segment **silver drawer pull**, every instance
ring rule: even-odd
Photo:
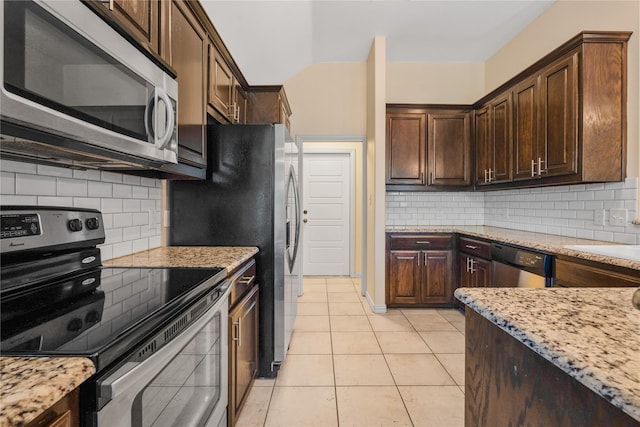
[[[400,256],[396,257],[397,259],[404,260],[413,260],[414,258],[415,257],[403,256]]]
[[[247,285],[249,284],[254,280],[255,276],[252,276],[248,277],[244,277],[237,281],[239,282],[236,282],[240,285]]]
[[[478,249],[478,247],[473,245],[465,245],[466,248],[474,250]]]
[[[429,244],[432,242],[428,241],[416,241],[416,244]]]

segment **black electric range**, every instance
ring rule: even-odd
[[[190,269],[186,268],[109,268],[101,266],[100,251],[96,246],[104,241],[101,212],[87,209],[68,209],[20,206],[12,207],[2,206],[1,211],[1,227],[0,232],[2,273],[0,281],[0,355],[7,356],[81,356],[90,358],[94,362],[97,373],[134,350],[139,343],[187,309],[191,310],[219,287],[227,273],[221,268]]]

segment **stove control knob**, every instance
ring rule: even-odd
[[[80,219],[71,219],[73,220],[69,220],[68,225],[69,230],[73,232],[81,231],[84,228]]]
[[[95,230],[99,229],[100,226],[98,218],[94,217],[95,218],[88,218],[86,221],[86,225],[89,230]]]
[[[95,310],[91,310],[86,314],[85,318],[85,322],[94,324],[100,320],[100,314],[99,312]]]
[[[69,323],[67,327],[68,331],[73,332],[77,332],[81,330],[83,325],[83,323],[82,319],[78,318],[73,318]]]

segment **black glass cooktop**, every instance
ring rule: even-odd
[[[220,268],[207,269],[98,268],[40,286],[33,292],[22,291],[14,295],[3,294],[0,304],[2,320],[0,355],[45,355],[86,356],[93,360],[99,370],[131,350],[135,344],[204,295],[217,287],[227,274]]]

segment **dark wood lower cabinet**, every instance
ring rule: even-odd
[[[458,256],[459,287],[491,287],[491,262],[487,260],[466,254],[460,253]]]
[[[79,389],[76,388],[31,422],[27,424],[27,427],[78,427],[80,424],[79,397]]]
[[[465,312],[466,329],[465,378],[465,427],[523,426],[543,426],[566,427],[591,426],[640,426],[638,422],[580,383],[473,310],[468,308]]]
[[[447,306],[453,302],[452,251],[448,250],[418,251],[400,250],[389,252],[388,260],[389,264],[388,289],[388,306]]]
[[[556,256],[555,267],[556,286],[561,287],[640,287],[640,275],[637,270],[628,269],[611,265],[607,265],[587,260],[579,260],[575,258],[565,258],[561,256]]]
[[[234,426],[253,384],[257,373],[258,351],[258,306],[259,286],[255,285],[232,309],[229,314],[229,390],[228,413],[228,426]]]

